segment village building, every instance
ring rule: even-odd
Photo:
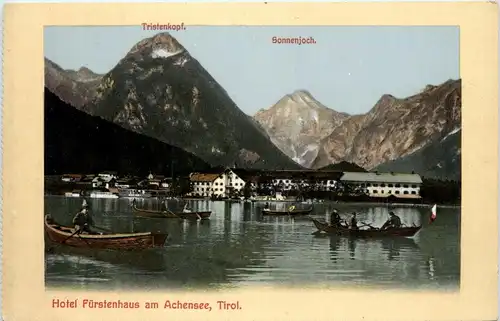
[[[123,177],[116,179],[115,186],[116,187],[120,189],[125,189],[134,188],[137,184],[137,179],[133,177]]]
[[[150,189],[167,189],[171,187],[172,183],[172,178],[168,177],[166,177],[163,175],[155,175],[151,173],[148,173],[150,174],[146,177],[147,178],[143,180],[137,185]]]
[[[325,171],[303,170],[282,170],[280,171],[266,171],[261,177],[259,181],[259,188],[267,188],[271,187],[276,190],[279,190],[284,192],[296,190],[312,189],[318,191],[334,191],[336,188],[343,173],[338,171]]]
[[[93,178],[92,183],[92,187],[95,188],[104,188],[109,189],[116,186],[115,185],[117,177],[117,173],[115,172],[102,172],[97,175],[97,176]]]
[[[80,174],[64,174],[61,179],[64,182],[79,182],[84,176]]]
[[[422,182],[420,175],[416,174],[384,173],[372,172],[345,172],[341,178],[342,184],[347,184],[356,188],[362,189],[366,194],[372,197],[387,197],[392,195],[401,198],[420,198],[420,189]]]
[[[192,192],[190,193],[192,196],[207,197],[221,197],[223,198],[238,194],[241,194],[246,182],[231,169],[226,169],[221,172],[213,173],[192,173],[190,176],[190,180],[192,187]]]

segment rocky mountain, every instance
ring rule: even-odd
[[[209,169],[209,165],[197,157],[181,149],[164,143],[152,138],[132,132],[112,123],[78,110],[64,102],[45,87],[44,120],[44,128],[45,150],[44,157],[45,175],[58,175],[66,173],[94,173],[106,170],[114,170],[120,173],[146,176],[151,171],[155,173],[169,175],[173,173],[181,174],[187,174],[193,171],[203,171]]]
[[[66,70],[45,57],[45,86],[52,92],[64,101],[71,105],[80,109],[87,103],[93,99],[96,94],[96,90],[103,76],[95,73],[84,66],[77,71],[73,70]]]
[[[331,164],[321,168],[318,170],[325,171],[332,171],[351,172],[367,172],[367,170],[353,163],[350,163],[345,161],[341,161],[341,162],[335,164]]]
[[[83,107],[85,111],[115,123],[127,129],[152,137],[169,144],[177,146],[198,156],[213,165],[234,165],[257,168],[296,168],[300,167],[274,145],[259,126],[240,110],[227,93],[188,51],[173,37],[167,33],[161,33],[138,42],[118,63],[112,70],[102,77],[94,98]]]
[[[461,181],[461,129],[455,129],[443,138],[433,141],[424,147],[409,155],[377,166],[376,170],[380,171],[409,172],[414,171],[425,178],[429,177],[433,178]]]
[[[321,145],[322,149],[313,163],[313,167],[321,167],[343,160],[355,163],[363,168],[372,169],[379,165],[411,154],[431,143],[441,139],[461,126],[461,80],[450,80],[438,86],[429,85],[421,92],[410,97],[401,99],[390,95],[384,95],[367,114],[353,116],[348,118],[333,130],[333,132],[322,140]]]
[[[308,91],[302,90],[298,90],[281,98],[278,102],[268,109],[262,109],[255,114],[254,118],[268,134],[274,144],[282,151],[298,163],[306,167],[310,167],[314,160],[318,157],[318,153],[321,148],[319,142],[326,137],[331,134],[333,130],[341,124],[350,115],[344,113],[340,113],[328,108],[315,99]]]

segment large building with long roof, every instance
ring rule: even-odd
[[[352,185],[358,187],[363,188],[368,195],[372,197],[387,197],[391,195],[402,198],[420,198],[420,189],[422,182],[420,175],[412,173],[410,174],[369,172],[345,172],[340,179],[341,183]]]

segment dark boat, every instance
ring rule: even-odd
[[[279,211],[267,209],[263,209],[262,212],[263,215],[273,216],[288,215],[297,216],[302,215],[306,215],[310,214],[313,210],[313,209],[312,205],[309,209],[296,209],[285,211]]]
[[[48,237],[52,242],[60,244],[74,247],[98,249],[129,250],[139,250],[156,247],[162,247],[167,239],[167,234],[147,232],[139,233],[113,234],[74,234],[74,228],[60,225],[53,220],[50,215],[46,215],[44,221],[44,228]]]
[[[318,232],[325,232],[326,234],[347,236],[351,237],[362,238],[392,237],[394,236],[401,237],[412,237],[420,230],[422,226],[418,226],[395,228],[386,229],[382,230],[378,228],[374,228],[353,230],[345,227],[337,228],[332,226],[327,223],[323,223],[315,219],[311,219],[318,230]]]
[[[153,218],[168,218],[187,219],[191,220],[204,219],[208,219],[211,215],[211,211],[197,212],[183,212],[161,211],[150,210],[144,209],[140,209],[133,205],[132,207],[135,212],[138,216]]]

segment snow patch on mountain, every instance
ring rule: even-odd
[[[172,64],[182,67],[189,61],[189,58],[187,57],[182,57],[180,58]]]
[[[319,122],[319,118],[318,114],[316,110],[311,110],[311,118],[315,120],[316,124],[317,123]]]
[[[151,57],[156,59],[157,58],[166,58],[177,55],[178,54],[183,52],[184,51],[180,50],[174,52],[170,52],[167,50],[163,48],[158,48],[160,49],[156,49],[151,53]]]

